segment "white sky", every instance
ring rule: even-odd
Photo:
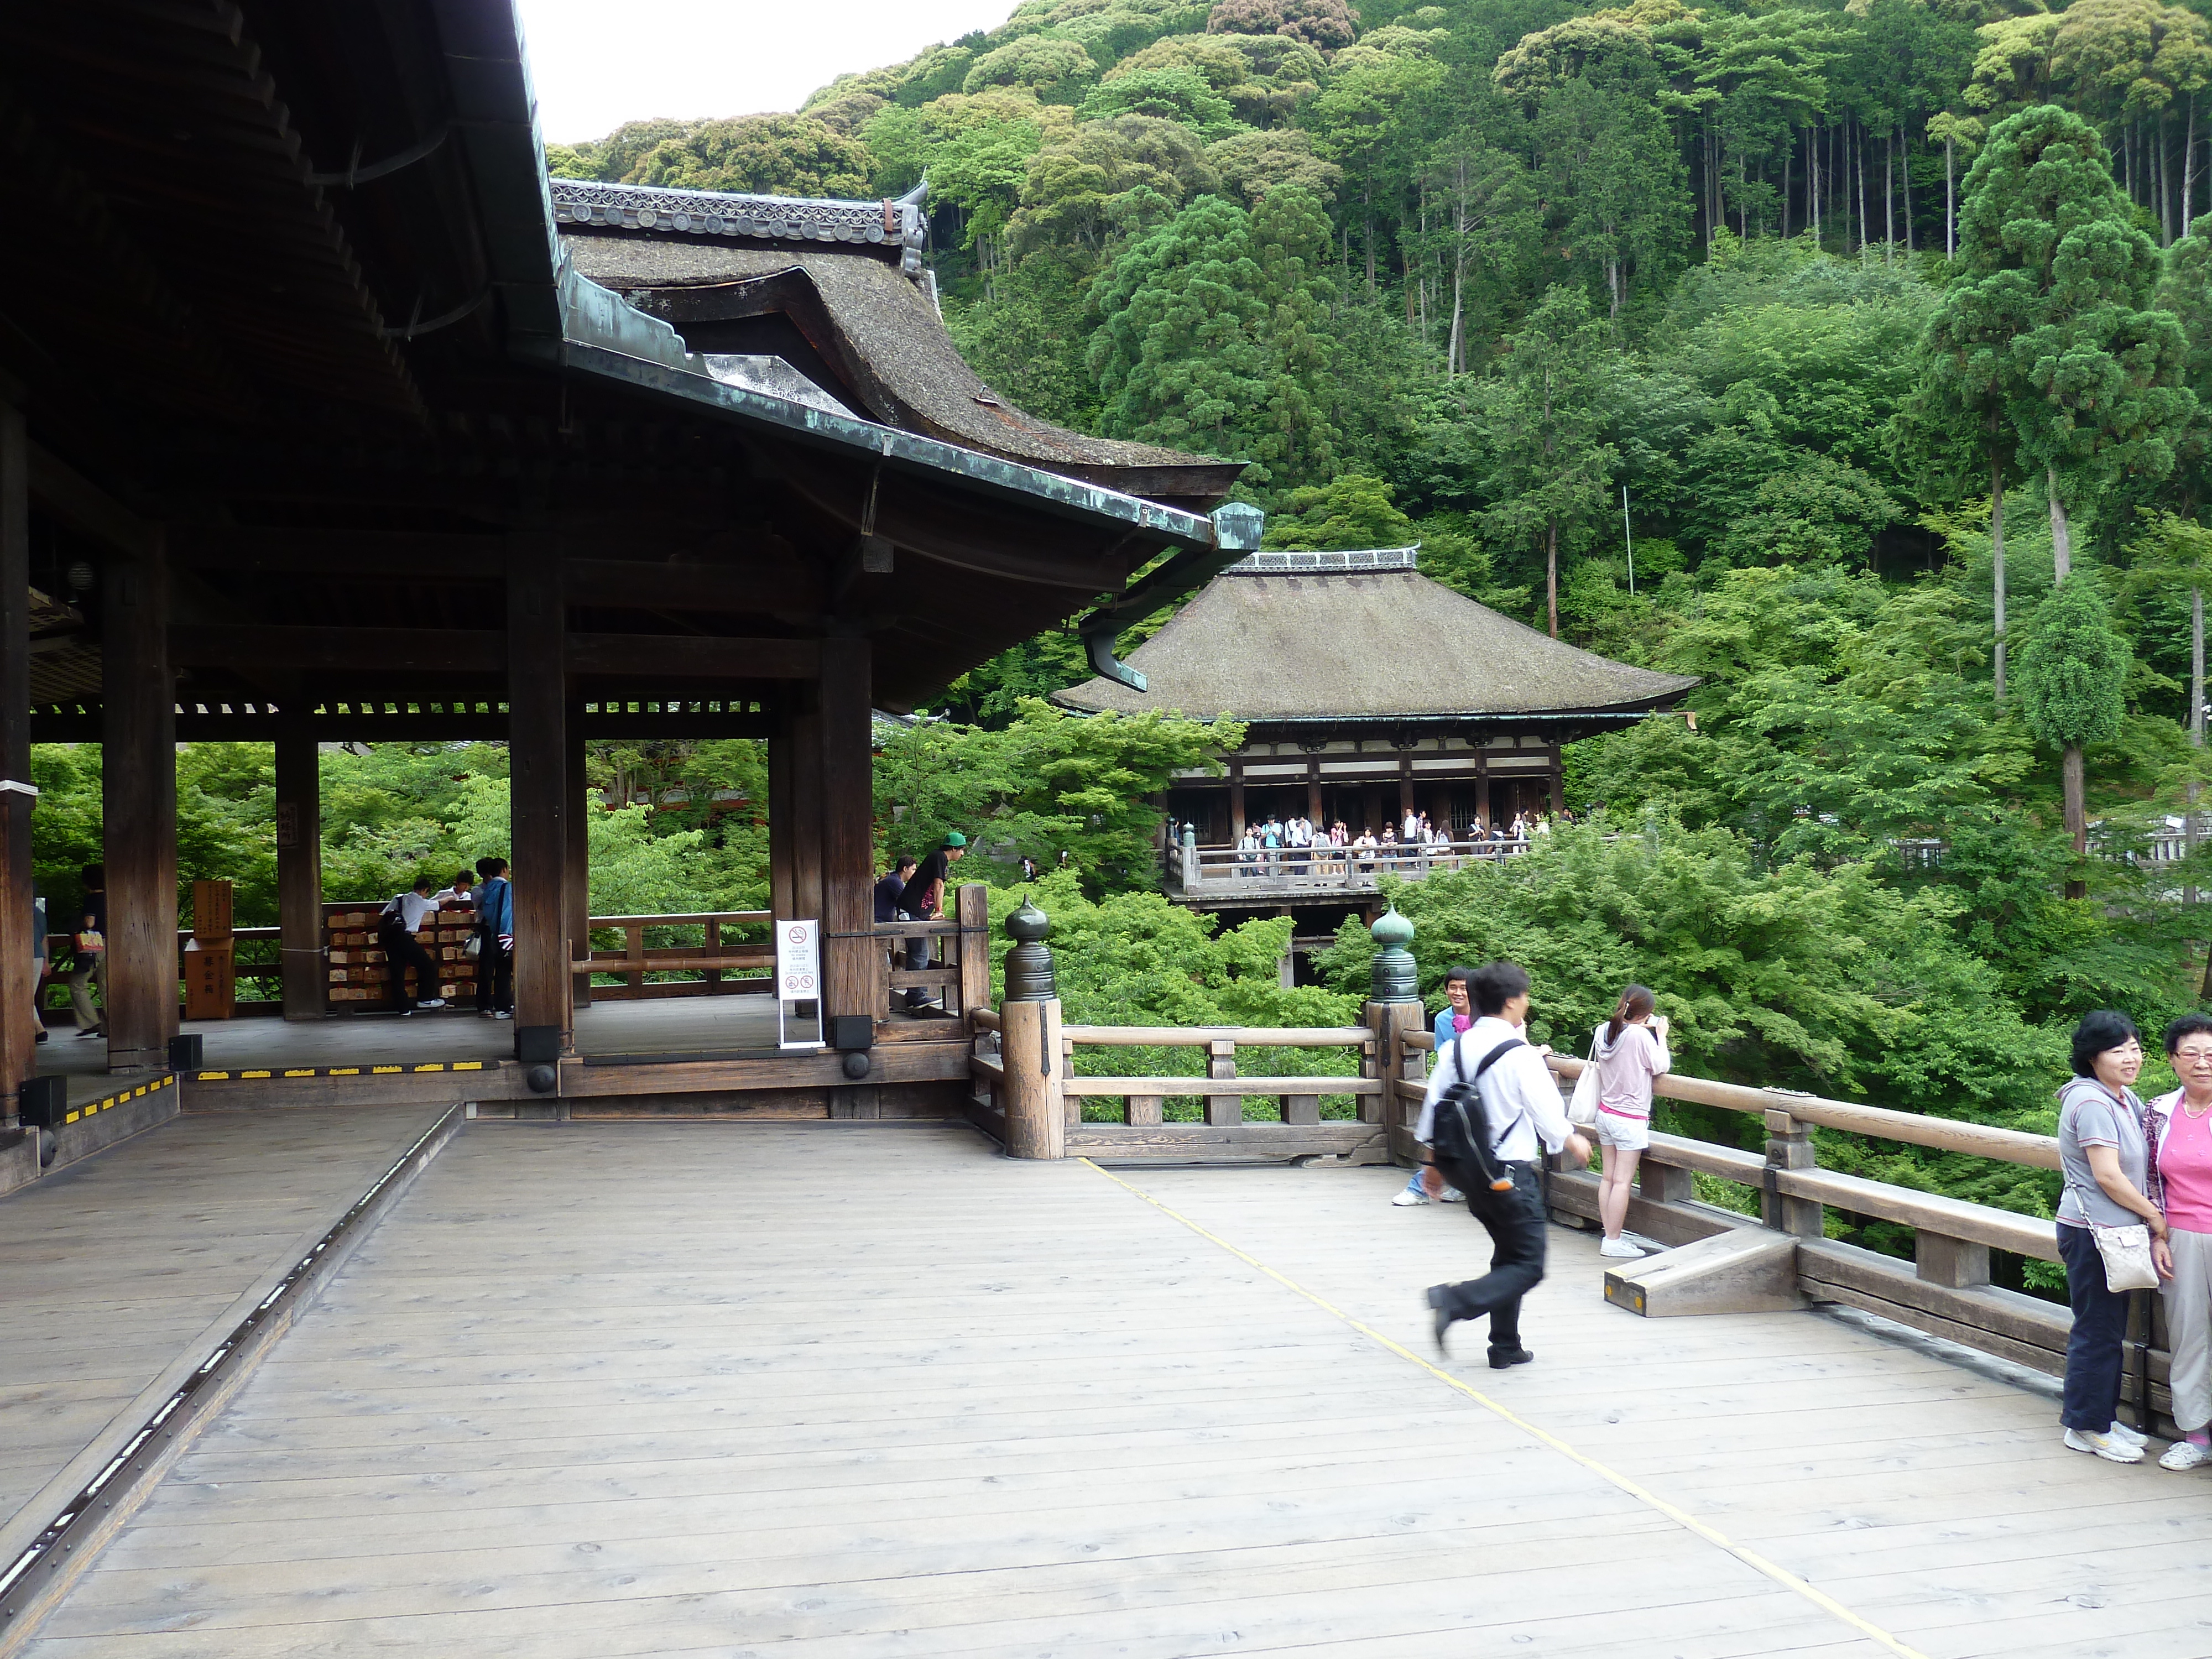
[[[929,45],[999,24],[1011,14],[1015,0],[629,0],[611,8],[603,0],[518,0],[544,138],[569,143],[601,137],[623,121],[656,117],[720,117],[790,109],[836,76],[902,61]]]

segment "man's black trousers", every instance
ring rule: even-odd
[[[380,932],[379,944],[385,952],[390,977],[391,1002],[398,1008],[410,1009],[418,1002],[438,998],[436,970],[430,957],[412,935],[401,929],[386,929]],[[410,966],[416,970],[416,989],[410,997],[404,988],[403,970]]]
[[[1445,1166],[1446,1176],[1468,1195],[1469,1210],[1494,1241],[1490,1272],[1483,1277],[1447,1286],[1445,1310],[1456,1320],[1490,1316],[1490,1347],[1508,1350],[1520,1347],[1519,1316],[1522,1298],[1544,1275],[1547,1224],[1542,1200],[1540,1164],[1532,1162],[1503,1165],[1514,1179],[1511,1189],[1494,1193],[1480,1177],[1454,1164]]]

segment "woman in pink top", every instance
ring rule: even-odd
[[[2183,1086],[2149,1103],[2147,1139],[2150,1150],[2147,1195],[2166,1216],[2173,1273],[2160,1287],[2164,1297],[2169,1334],[2172,1416],[2185,1435],[2160,1458],[2160,1468],[2185,1471],[2212,1462],[2212,1018],[2193,1013],[2173,1021],[2164,1036],[2168,1061]]]
[[[1650,988],[1632,984],[1623,992],[1612,1018],[1594,1031],[1592,1059],[1598,1070],[1599,1110],[1595,1130],[1604,1149],[1601,1182],[1601,1217],[1605,1232],[1598,1253],[1606,1257],[1640,1257],[1642,1252],[1621,1237],[1639,1153],[1648,1147],[1655,1079],[1670,1069],[1667,1018],[1655,1015],[1656,999]]]

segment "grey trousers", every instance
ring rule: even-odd
[[[2190,1232],[2177,1228],[2170,1230],[2169,1239],[2176,1276],[2161,1285],[2169,1336],[2173,1419],[2185,1431],[2201,1430],[2212,1424],[2212,1233]]]
[[[100,1009],[95,1008],[89,988],[96,984],[103,1006],[106,994],[105,958],[103,954],[94,959],[93,967],[78,969],[65,975],[73,1011],[78,1030],[88,1030],[101,1024],[104,1016]]]

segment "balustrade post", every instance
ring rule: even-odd
[[[1692,1170],[1678,1166],[1656,1163],[1647,1154],[1639,1160],[1637,1175],[1638,1195],[1648,1201],[1662,1203],[1688,1202],[1696,1198]]]
[[[1043,942],[1050,928],[1048,916],[1027,901],[1006,921],[1006,932],[1018,941],[1006,961],[1006,993],[1000,1009],[1006,1152],[1014,1158],[1055,1160],[1066,1157],[1066,1113],[1060,1008],[1050,951]]]
[[[1948,1288],[1966,1289],[1991,1284],[1990,1249],[1987,1243],[1977,1243],[1923,1230],[1915,1235],[1916,1275],[1922,1281]]]
[[[1231,1095],[1207,1095],[1204,1102],[1206,1122],[1211,1127],[1237,1125],[1243,1122],[1243,1097]],[[1208,1041],[1207,1077],[1211,1079],[1234,1079],[1238,1076],[1233,1039],[1212,1038]]]
[[[1409,1103],[1399,1099],[1395,1085],[1419,1079],[1407,1076],[1402,1039],[1425,1025],[1425,1010],[1418,997],[1417,967],[1407,946],[1414,934],[1414,925],[1392,908],[1371,924],[1370,933],[1378,947],[1370,969],[1370,998],[1363,1007],[1363,1022],[1375,1036],[1375,1054],[1361,1069],[1382,1082],[1382,1092],[1362,1101],[1362,1120],[1384,1125],[1386,1152],[1394,1161],[1409,1165],[1419,1159],[1407,1121]]]
[[[1769,1108],[1765,1114],[1767,1133],[1765,1156],[1768,1173],[1762,1199],[1762,1218],[1765,1226],[1803,1237],[1818,1238],[1824,1236],[1824,1209],[1819,1201],[1781,1194],[1775,1177],[1779,1171],[1815,1168],[1816,1160],[1808,1126],[1799,1121],[1788,1110]]]

